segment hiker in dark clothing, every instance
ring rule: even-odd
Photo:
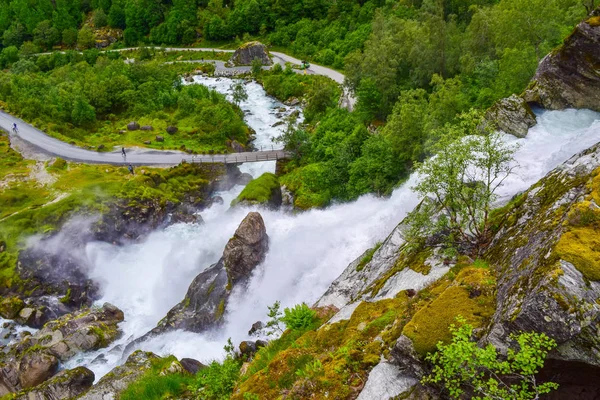
[[[134,169],[132,165],[130,164],[129,163],[128,168],[129,172],[133,175],[134,173]]]
[[[124,147],[122,147],[122,154],[123,158],[126,158],[126,152]]]

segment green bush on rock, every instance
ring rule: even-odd
[[[548,393],[558,388],[558,384],[550,382],[537,382],[535,376],[543,366],[547,353],[556,346],[555,341],[544,334],[532,333],[522,333],[510,336],[518,346],[518,350],[508,349],[506,358],[499,356],[496,348],[490,344],[482,348],[472,341],[473,327],[460,317],[456,319],[463,325],[458,327],[453,324],[450,328],[453,336],[451,343],[446,345],[439,343],[437,347],[438,351],[428,356],[427,360],[434,364],[432,373],[423,379],[423,383],[442,384],[448,392],[451,398],[457,399],[462,398],[466,393],[466,388],[475,395],[471,398],[478,400],[509,399],[519,400],[538,399],[540,395]]]
[[[281,205],[282,197],[279,179],[273,173],[264,173],[259,177],[249,182],[237,198],[230,203],[232,207],[240,204],[257,204],[266,205],[272,207],[277,207]]]

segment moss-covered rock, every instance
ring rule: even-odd
[[[93,372],[85,367],[78,367],[74,369],[62,371],[43,383],[28,390],[23,390],[16,394],[12,399],[17,400],[36,400],[59,399],[71,399],[75,398],[89,389],[93,384],[95,377]]]
[[[529,129],[536,124],[536,119],[535,115],[528,104],[521,98],[513,94],[511,97],[499,100],[485,113],[485,119],[495,127],[505,132],[521,138],[526,136]]]
[[[265,45],[259,42],[255,41],[251,41],[243,44],[235,51],[231,58],[229,62],[235,65],[250,65],[254,59],[259,59],[262,65],[272,65],[273,63],[269,56],[267,49]]]
[[[556,340],[558,347],[553,356],[600,366],[600,342],[596,328],[600,322],[600,285],[598,236],[600,232],[598,208],[600,175],[600,146],[596,145],[564,163],[531,188],[498,219],[498,230],[487,253],[487,258],[493,261],[498,271],[497,309],[493,321],[488,340],[500,347],[506,346],[509,333],[521,330],[541,332]]]
[[[453,283],[448,287],[434,300],[420,309],[404,328],[403,334],[413,341],[414,348],[422,356],[435,350],[438,342],[448,343],[452,337],[448,327],[456,321],[456,317],[461,316],[467,320],[473,327],[480,327],[486,324],[495,311],[495,300],[494,296],[495,280],[490,270],[470,267],[462,270],[458,275]]]
[[[24,308],[25,304],[20,298],[16,297],[8,297],[0,300],[0,317],[7,319],[15,319],[18,315],[20,311]]]
[[[231,202],[231,206],[242,205],[262,205],[274,209],[279,208],[282,203],[282,193],[279,180],[276,175],[269,173],[264,173],[259,177],[249,182],[237,198]]]

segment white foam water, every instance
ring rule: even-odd
[[[172,354],[178,357],[192,357],[204,362],[222,357],[224,344],[230,336],[236,344],[245,339],[252,322],[266,318],[267,307],[279,299],[284,307],[303,302],[312,304],[353,259],[385,237],[419,201],[411,190],[417,178],[413,176],[387,199],[366,195],[351,203],[335,204],[323,210],[312,210],[298,214],[261,210],[270,240],[270,247],[265,262],[258,268],[245,293],[234,293],[228,304],[225,324],[219,332],[208,335],[177,331],[162,335],[142,344],[141,348],[163,355]],[[102,243],[90,243],[86,250],[93,269],[90,276],[101,284],[103,296],[99,303],[111,302],[124,311],[126,320],[120,325],[125,335],[113,346],[122,346],[153,328],[169,309],[182,300],[190,282],[200,272],[218,260],[226,243],[250,209],[239,208],[228,210],[227,203],[242,188],[236,187],[231,192],[222,194],[226,202],[203,212],[204,224],[178,224],[151,234],[142,242],[123,247]],[[584,110],[567,110],[541,113],[537,124],[523,140],[506,135],[507,142],[521,144],[515,158],[520,166],[500,190],[501,200],[505,200],[536,182],[552,169],[576,153],[600,141],[600,114]],[[65,366],[86,365],[100,377],[121,361],[121,352],[108,350],[80,355]],[[249,101],[252,113],[267,113],[260,103]],[[91,362],[100,354],[104,354],[107,360],[100,363]]]

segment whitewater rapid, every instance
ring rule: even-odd
[[[143,344],[142,348],[160,355],[173,354],[179,358],[190,357],[205,362],[223,357],[223,345],[230,336],[235,344],[247,338],[247,332],[255,321],[266,319],[267,306],[279,300],[285,308],[301,302],[310,304],[317,300],[352,260],[387,236],[393,229],[420,200],[410,190],[417,178],[412,175],[405,184],[395,190],[389,199],[366,195],[351,203],[335,204],[324,210],[312,210],[296,215],[279,211],[257,210],[262,214],[270,240],[270,249],[265,261],[258,269],[245,293],[235,293],[230,300],[223,329],[210,335],[178,331],[165,334]],[[236,187],[228,192],[220,193],[226,202],[201,212],[204,224],[177,224],[151,234],[142,242],[121,247],[103,243],[90,243],[87,247],[87,256],[92,266],[90,277],[98,281],[102,287],[103,297],[98,303],[109,302],[124,310],[126,320],[120,325],[125,335],[108,349],[81,355],[68,362],[65,367],[84,365],[95,371],[97,379],[122,362],[122,350],[126,344],[150,330],[176,304],[182,300],[190,283],[196,275],[219,259],[225,245],[245,216],[252,208],[229,210],[227,204],[242,188]],[[501,201],[505,201],[515,194],[526,189],[555,167],[576,153],[600,141],[600,114],[584,110],[568,110],[541,113],[538,117],[538,125],[532,128],[525,140],[506,135],[507,142],[520,144],[516,159],[520,166],[500,190]],[[253,120],[269,121],[279,104],[249,83],[249,98],[241,107],[250,111],[246,119],[252,127]],[[242,167],[256,177],[264,171],[275,169],[272,162],[257,168]],[[266,132],[256,129],[258,142],[275,133],[271,122]],[[223,90],[229,87],[228,79],[222,78],[217,82],[212,82]]]

